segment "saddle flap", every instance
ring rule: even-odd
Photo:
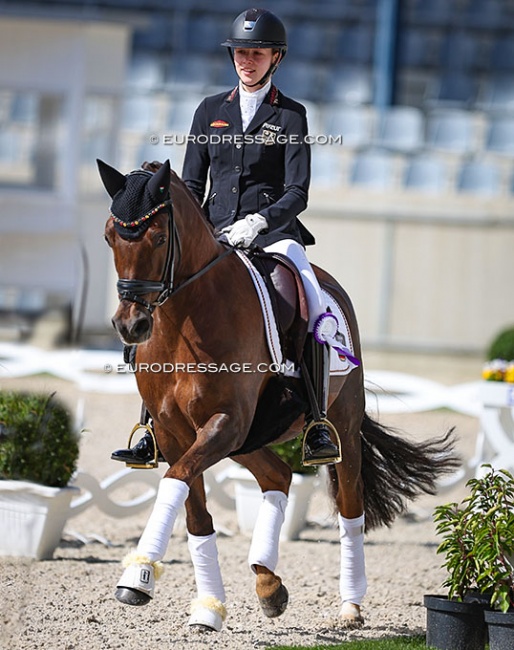
[[[308,305],[302,280],[296,266],[284,255],[277,253],[269,253],[261,251],[253,251],[250,259],[263,278],[268,289],[279,332],[280,339],[287,358],[297,361],[301,358],[308,329]]]

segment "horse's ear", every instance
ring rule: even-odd
[[[124,188],[126,181],[126,177],[120,172],[107,164],[101,160],[97,159],[97,163],[100,175],[105,188],[111,197],[112,199],[118,191]]]
[[[149,181],[147,187],[153,198],[157,201],[162,201],[163,197],[167,196],[169,190],[171,177],[171,169],[169,160],[166,160]]]

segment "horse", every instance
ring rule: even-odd
[[[126,175],[98,160],[100,176],[113,204],[103,234],[113,254],[118,278],[119,305],[111,321],[123,343],[135,349],[135,373],[138,389],[151,417],[157,446],[169,466],[160,482],[155,503],[136,550],[124,559],[125,569],[117,585],[116,598],[123,603],[137,606],[147,604],[155,595],[155,581],[162,573],[162,561],[179,511],[185,507],[188,540],[197,588],[188,624],[202,630],[220,631],[226,615],[225,594],[218,561],[215,530],[207,505],[202,474],[220,460],[232,458],[253,473],[263,495],[250,547],[248,562],[255,576],[257,598],[265,617],[279,617],[288,605],[288,590],[275,571],[278,559],[279,535],[292,476],[291,468],[272,451],[267,443],[291,440],[301,434],[305,423],[305,403],[275,424],[275,408],[258,408],[267,395],[283,391],[284,385],[272,366],[259,299],[252,280],[239,255],[219,239],[199,204],[167,162],[143,164],[142,168]],[[439,477],[458,468],[452,430],[426,442],[411,442],[380,425],[366,413],[362,363],[345,375],[331,377],[328,417],[339,433],[343,461],[328,465],[328,483],[341,533],[340,622],[345,628],[362,626],[361,602],[366,591],[363,532],[390,523],[407,508],[407,503],[422,493],[435,494]],[[332,276],[315,266],[320,285],[335,299],[348,323],[355,357],[362,358],[357,318],[349,296]],[[273,426],[273,435],[264,436],[254,420],[265,412],[266,427]],[[289,378],[285,383],[289,396],[296,385],[301,395],[302,378]],[[236,372],[242,364],[261,371]],[[165,363],[173,363],[174,373],[164,372]]]

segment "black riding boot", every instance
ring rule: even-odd
[[[124,462],[132,466],[147,466],[154,462],[155,456],[155,447],[152,435],[147,431],[137,444],[130,448],[115,450],[111,455],[111,459],[114,460]],[[164,459],[158,450],[157,461],[164,461]]]
[[[112,452],[110,459],[123,462],[131,466],[138,466],[145,467],[152,466],[155,461],[155,445],[153,436],[148,430],[137,444],[130,448],[122,449]],[[135,367],[137,345],[124,345],[123,352],[123,358],[125,363],[130,365],[133,370]],[[150,423],[150,416],[143,402],[141,409],[140,425],[142,429],[147,425],[153,428]],[[165,461],[158,449],[158,451],[157,461]]]
[[[143,401],[141,408],[141,413],[139,426],[135,426],[130,437],[129,444],[133,434],[140,428],[145,428],[147,431],[137,444],[132,447],[114,451],[111,455],[112,460],[124,462],[128,465],[134,467],[149,468],[155,466],[155,460],[165,462],[162,454],[157,449],[157,460],[155,454],[155,446],[154,437],[149,429],[153,432],[153,425],[148,411]],[[133,364],[135,360],[135,350],[136,346],[125,346],[124,351],[124,356],[125,362]]]
[[[310,343],[310,372],[318,413],[315,413],[316,409],[312,409],[310,418],[305,429],[304,450],[304,465],[319,465],[339,462],[341,458],[340,450],[331,437],[331,430],[334,438],[338,439],[337,432],[333,426],[326,418],[328,408],[330,348],[317,342],[312,336]]]

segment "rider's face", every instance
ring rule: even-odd
[[[254,86],[266,73],[271,65],[273,58],[278,54],[273,54],[272,50],[268,48],[251,49],[241,48],[234,49],[234,61],[237,74],[243,84],[245,90],[252,92],[263,86]]]

